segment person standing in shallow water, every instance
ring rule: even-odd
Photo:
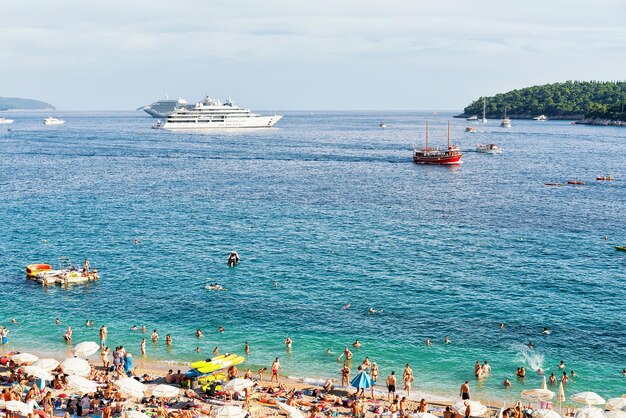
[[[465,381],[465,383],[461,385],[460,390],[460,395],[461,399],[465,400],[469,400],[470,398],[470,394],[469,381]]]
[[[347,363],[344,363],[344,364],[341,371],[342,377],[342,381],[341,385],[344,386],[348,386],[349,382],[350,373],[350,369]]]
[[[141,344],[140,347],[141,352],[142,356],[146,356],[146,348],[145,350],[146,344],[146,338],[142,338]]]

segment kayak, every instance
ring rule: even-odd
[[[232,366],[242,363],[245,359],[241,356],[234,355],[234,357],[228,357],[224,359],[213,361],[209,364],[204,366],[197,369],[202,373],[209,373],[223,369]]]
[[[233,358],[238,356],[235,354],[224,354],[226,355],[221,355],[214,357],[210,359],[194,362],[190,364],[191,368],[198,369],[209,365],[216,361],[220,361],[225,359],[226,358]]]
[[[210,375],[206,376],[199,377],[198,380],[199,384],[203,386],[208,384],[214,381],[220,381],[224,382],[227,381],[227,375],[223,373],[215,373]]]
[[[615,246],[616,250],[622,251],[626,251],[626,246]]]

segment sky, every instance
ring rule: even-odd
[[[183,97],[194,103],[207,95],[223,99],[230,95],[238,105],[258,110],[378,110],[461,109],[477,98],[533,85],[570,80],[624,80],[626,72],[626,0],[472,0],[106,0],[4,0],[0,11],[0,96],[41,99],[63,110],[131,110],[164,97]]]

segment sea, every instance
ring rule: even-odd
[[[457,398],[460,384],[469,379],[473,396],[493,401],[519,400],[520,391],[541,386],[538,368],[561,377],[560,360],[577,376],[565,387],[566,395],[591,390],[608,399],[626,393],[626,254],[614,246],[626,244],[626,132],[625,128],[573,125],[567,121],[514,120],[512,129],[499,128],[497,120],[475,125],[477,133],[464,132],[469,123],[448,112],[343,112],[325,111],[287,112],[275,128],[204,133],[172,133],[150,128],[157,121],[140,112],[57,112],[51,114],[67,121],[63,126],[45,126],[42,122],[49,113],[27,112],[4,113],[16,121],[0,130],[0,323],[10,329],[9,342],[0,352],[19,350],[68,355],[70,350],[62,337],[68,324],[74,331],[73,342],[98,341],[98,328],[104,324],[109,330],[108,346],[122,345],[138,359],[141,338],[146,337],[148,359],[174,365],[211,357],[214,349],[242,354],[246,340],[252,349],[241,368],[269,366],[279,356],[285,375],[316,380],[340,376],[343,359],[337,359],[346,346],[353,350],[352,375],[366,356],[380,366],[380,384],[392,370],[400,375],[408,362],[414,371],[416,396]],[[101,274],[96,284],[44,288],[24,277],[29,263],[82,263],[86,258]],[[464,151],[462,166],[423,166],[412,163],[412,146],[423,146],[426,120],[430,123],[430,144],[446,146],[447,124],[450,120],[452,141]],[[504,151],[499,155],[474,153],[475,143],[497,143]],[[475,361],[490,363],[492,375],[478,382],[473,374]],[[228,252],[237,251],[242,261],[234,269],[227,266]],[[585,185],[545,186],[580,179]],[[219,282],[227,291],[210,291],[205,286]],[[516,379],[517,367],[527,368],[525,381]],[[154,345],[148,337],[155,328],[161,339]],[[292,352],[285,351],[285,337],[293,338]],[[148,327],[147,334],[131,330],[132,325]],[[616,181],[596,181],[597,176],[612,175]],[[163,338],[170,333],[174,344],[167,348]],[[513,381],[510,389],[502,387],[505,377]],[[198,327],[205,332],[201,340],[194,336]]]

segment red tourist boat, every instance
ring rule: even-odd
[[[420,149],[414,148],[413,162],[420,164],[437,164],[441,165],[456,164],[460,164],[462,163],[461,159],[463,155],[460,151],[460,147],[456,145],[451,145],[450,140],[450,122],[448,122],[448,145],[447,149],[433,148],[428,146],[428,123],[426,123],[426,140],[425,147]]]

